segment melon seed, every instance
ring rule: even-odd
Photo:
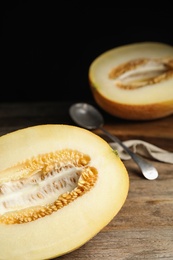
[[[117,87],[130,90],[143,87],[147,85],[153,85],[167,79],[171,77],[173,77],[173,59],[171,58],[158,59],[140,58],[141,59],[131,60],[112,69],[110,73],[109,74],[109,78],[115,80],[115,84]]]
[[[51,214],[67,205],[91,189],[94,185],[97,179],[97,170],[93,167],[89,165],[90,161],[90,157],[75,150],[65,149],[63,150],[49,153],[32,158],[13,166],[9,169],[3,170],[6,172],[13,172],[12,177],[1,180],[0,187],[0,223],[9,224],[20,224],[35,221],[36,219],[44,217]]]

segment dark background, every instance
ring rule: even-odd
[[[3,11],[2,48],[1,46],[2,60],[2,70],[0,102],[33,101],[74,101],[91,100],[92,98],[88,82],[88,70],[91,63],[96,57],[107,50],[118,46],[136,42],[149,41],[157,41],[173,45],[173,17],[171,8],[157,10],[150,7],[142,8],[142,3],[140,8],[118,8],[114,7],[106,8],[91,7],[92,5],[81,4],[83,1],[63,1],[63,4],[58,1],[43,1],[38,3],[37,1],[15,1],[9,4],[6,0]]]

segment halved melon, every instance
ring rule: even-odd
[[[109,145],[105,140],[90,131],[79,127],[59,124],[60,125],[42,125],[34,126],[15,131],[0,137],[0,253],[0,258],[4,260],[8,259],[17,260],[24,259],[35,260],[50,259],[70,252],[80,247],[94,236],[114,218],[123,205],[127,197],[129,188],[129,179],[127,171],[124,165],[116,152]]]
[[[89,84],[95,100],[98,105],[107,112],[114,116],[125,119],[136,120],[148,120],[160,118],[173,114],[173,47],[167,44],[156,42],[141,42],[117,47],[107,51],[96,58],[91,64],[89,68]]]

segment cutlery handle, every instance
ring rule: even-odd
[[[116,142],[123,147],[123,148],[131,157],[136,163],[141,170],[145,178],[149,180],[153,180],[157,178],[158,177],[158,173],[155,167],[147,161],[143,159],[143,158],[136,154],[121,142],[119,138],[111,134],[103,128],[101,126],[100,129],[101,130],[113,141]]]

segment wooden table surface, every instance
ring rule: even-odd
[[[169,164],[155,161],[152,161],[153,165],[158,169],[159,175],[158,179],[150,181],[143,178],[140,173],[139,169],[132,160],[123,161],[129,173],[130,181],[130,187],[127,199],[123,207],[113,220],[93,238],[80,248],[70,253],[57,258],[63,260],[125,260],[136,260],[145,259],[150,260],[161,259],[165,260],[168,259],[173,260],[173,164]],[[43,102],[21,103],[0,103],[0,136],[15,130],[30,126],[41,124],[74,124],[70,118],[69,113],[70,102]],[[105,129],[118,136],[121,140],[136,139],[140,139],[151,143],[169,151],[173,153],[173,115],[165,118],[151,121],[129,121],[113,117],[101,111],[105,119]],[[98,130],[93,130],[105,139],[107,138]]]

